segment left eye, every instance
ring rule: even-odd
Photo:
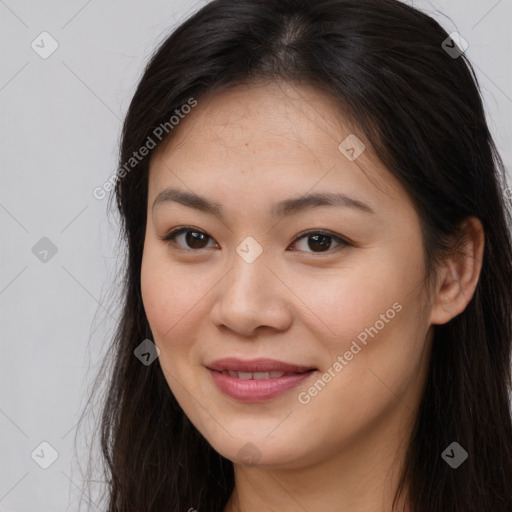
[[[178,250],[197,250],[207,248],[208,240],[215,240],[205,232],[192,227],[181,227],[172,230],[160,239],[176,246]],[[317,230],[318,231],[309,231],[301,234],[296,237],[292,244],[296,244],[304,239],[309,249],[314,253],[324,253],[330,250],[332,245],[332,240],[340,246],[344,247],[352,245],[350,242],[339,236],[331,233]],[[177,239],[184,234],[185,247],[177,242]],[[303,248],[298,250],[308,251]]]
[[[312,250],[313,253],[321,253],[326,252],[331,248],[333,239],[338,244],[338,248],[340,247],[350,246],[351,243],[337,235],[322,231],[309,231],[298,236],[293,242],[296,243],[304,239],[308,248]]]

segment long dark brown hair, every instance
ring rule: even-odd
[[[121,234],[126,250],[125,265],[121,271],[122,313],[111,346],[111,356],[99,372],[97,381],[108,382],[99,430],[109,512],[181,512],[190,510],[222,512],[234,488],[233,463],[216,452],[189,421],[168,387],[158,360],[146,367],[134,355],[134,350],[144,339],[153,339],[141,299],[140,274],[146,223],[149,155],[127,169],[126,163],[182,105],[235,84],[258,79],[291,81],[296,84],[311,84],[329,93],[410,195],[421,218],[428,274],[432,274],[464,219],[474,216],[481,220],[486,234],[482,271],[473,297],[464,311],[446,324],[434,327],[428,378],[408,448],[403,474],[395,500],[406,488],[414,512],[512,512],[512,424],[510,403],[512,335],[512,270],[511,215],[504,197],[505,169],[486,122],[478,81],[466,55],[460,52],[437,21],[409,5],[393,0],[213,0],[184,22],[161,44],[148,63],[126,115],[120,147],[120,166],[115,187],[115,202],[121,221]],[[458,469],[452,469],[440,455],[455,440],[470,454]]]

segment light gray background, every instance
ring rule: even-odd
[[[1,350],[0,367],[0,511],[32,512],[76,510],[84,483],[75,459],[85,466],[85,451],[74,449],[75,426],[85,402],[88,386],[105,351],[118,312],[110,295],[116,262],[116,225],[108,221],[106,213],[107,200],[96,200],[92,195],[93,187],[100,186],[115,171],[118,139],[122,120],[145,62],[157,44],[181,21],[206,2],[184,1],[58,0],[48,1],[0,0],[0,143],[1,153],[0,224],[2,232],[0,275]],[[413,3],[435,17],[449,32],[457,31],[470,43],[466,53],[474,65],[483,90],[490,126],[509,172],[512,164],[512,35],[512,1],[448,0]],[[30,46],[43,30],[49,32],[60,46],[48,59],[42,59]],[[44,440],[58,451],[58,459],[47,469],[40,468],[30,455]],[[42,237],[47,237],[57,246],[57,253],[44,264],[32,253],[32,248]]]

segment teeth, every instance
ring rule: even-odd
[[[229,370],[225,370],[220,373],[228,376],[244,380],[248,380],[252,379],[257,380],[268,379],[272,379],[279,378],[286,375],[293,375],[296,373],[292,372],[275,371],[267,372],[240,372]]]

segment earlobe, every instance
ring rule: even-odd
[[[438,272],[438,279],[431,314],[431,323],[440,325],[446,323],[459,314],[464,311],[474,294],[480,275],[482,266],[484,246],[484,231],[480,220],[475,217],[467,218],[461,227],[463,240],[460,249],[447,259]]]

